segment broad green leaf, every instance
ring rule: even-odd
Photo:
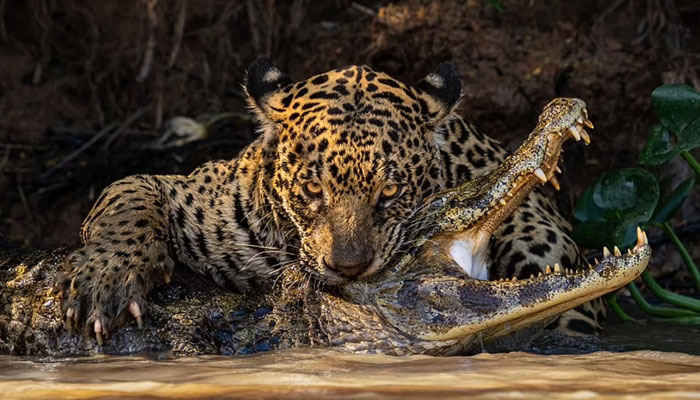
[[[622,247],[632,243],[635,238],[636,227],[648,221],[654,210],[659,198],[659,189],[657,180],[651,173],[639,168],[630,168],[611,171],[604,175],[588,188],[578,203],[575,212],[575,217],[581,222],[574,229],[573,236],[581,244],[588,247],[595,247],[617,245]]]
[[[674,85],[663,85],[654,90],[652,94],[652,106],[661,123],[653,128],[649,138],[644,147],[640,159],[640,165],[657,165],[665,162],[683,152],[700,146],[700,93],[689,86],[680,84]]]
[[[636,228],[638,224],[622,221],[615,221],[611,222],[605,221],[588,221],[577,224],[573,229],[572,234],[575,241],[580,245],[589,248],[595,248],[599,249],[605,246],[610,247],[616,245],[622,248],[631,246],[636,240]]]
[[[680,208],[683,202],[691,192],[695,181],[694,176],[682,182],[664,201],[659,203],[649,223],[660,224],[671,219]]]
[[[649,137],[642,150],[639,161],[640,165],[658,165],[664,163],[680,154],[685,149],[681,146],[677,146],[676,139],[672,137],[672,133],[663,125],[657,124],[652,129]]]
[[[648,219],[651,215],[658,200],[659,194],[658,182],[652,174],[641,168],[629,168],[610,171],[601,177],[587,189],[577,205],[575,212],[576,219],[583,222],[590,220],[612,221],[621,219],[636,218]]]
[[[690,86],[682,84],[674,84],[672,85],[664,85],[657,88],[652,92],[651,99],[653,109],[662,124],[672,131],[681,134],[700,120],[700,93]]]

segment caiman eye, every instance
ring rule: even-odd
[[[321,197],[323,190],[322,186],[318,183],[316,182],[308,182],[303,185],[304,192],[310,197],[315,198]]]
[[[386,200],[394,198],[399,195],[400,189],[400,185],[396,184],[388,184],[383,187],[381,191],[381,195],[382,199]]]

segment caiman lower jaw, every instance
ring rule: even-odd
[[[421,327],[414,325],[414,333],[419,339],[431,341],[469,340],[481,332],[483,340],[489,341],[557,315],[593,299],[620,288],[634,279],[646,268],[652,253],[645,233],[638,228],[638,240],[633,249],[623,255],[616,247],[612,254],[604,247],[604,258],[586,270],[579,271],[565,270],[557,265],[553,268],[548,267],[546,273],[519,280],[515,278],[496,281],[479,281],[471,279],[463,282],[458,291],[461,299],[446,311],[444,303],[440,304],[441,313],[460,313],[461,317],[452,320],[451,327],[426,323]],[[460,319],[464,323],[457,323]]]

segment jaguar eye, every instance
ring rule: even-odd
[[[323,189],[321,185],[319,183],[315,182],[308,182],[303,185],[303,186],[305,193],[310,197],[316,198],[321,196]]]
[[[399,194],[400,190],[400,186],[397,184],[387,184],[382,188],[381,195],[383,199],[391,199],[395,197]]]

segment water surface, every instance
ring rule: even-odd
[[[233,397],[258,399],[291,398],[308,400],[319,398],[352,399],[396,398],[551,399],[700,399],[700,356],[691,354],[700,354],[700,327],[670,327],[662,325],[625,324],[612,326],[601,339],[574,339],[563,341],[555,335],[542,339],[527,349],[540,354],[517,352],[458,357],[354,355],[331,350],[297,349],[235,357],[213,356],[174,359],[137,356],[114,356],[98,355],[80,358],[42,359],[0,357],[0,397],[24,399],[81,399],[125,397],[134,398],[169,398],[176,399]],[[551,353],[583,353],[589,354],[553,354]]]

